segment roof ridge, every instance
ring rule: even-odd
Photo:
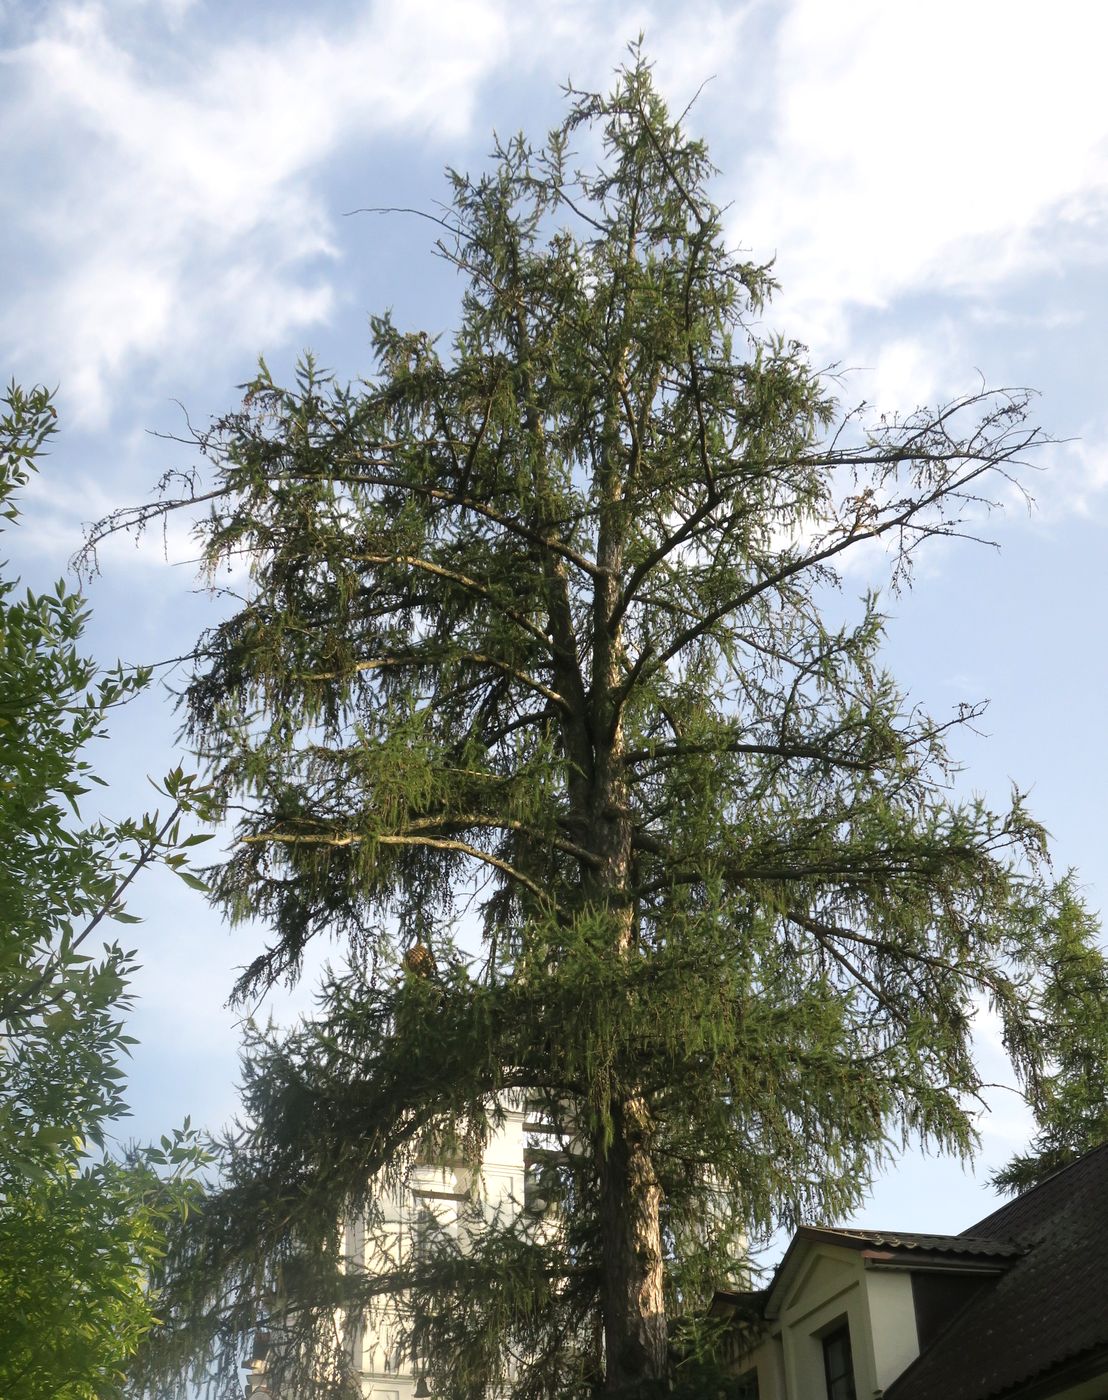
[[[930,1239],[934,1240],[969,1241],[1011,1247],[1012,1239],[997,1235],[975,1234],[970,1231],[948,1231],[926,1230],[920,1231],[854,1226],[805,1225],[798,1228],[797,1233],[803,1230],[835,1235],[843,1235],[859,1237],[878,1237],[886,1240],[901,1239]]]
[[[1082,1166],[1098,1154],[1108,1152],[1108,1141],[1077,1156],[1073,1160],[1058,1168],[1040,1181],[1002,1202],[992,1211],[961,1233],[961,1237],[971,1237],[974,1230],[1000,1213],[1016,1206],[1055,1181],[1061,1176],[1077,1167]]]

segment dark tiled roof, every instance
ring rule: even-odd
[[[1108,1149],[1108,1145],[1093,1151],[971,1227],[960,1238],[968,1242],[983,1238],[1011,1242],[1021,1253],[1002,1276],[958,1313],[932,1345],[885,1392],[886,1400],[980,1400],[1007,1395],[1108,1350]]]
[[[932,1255],[949,1255],[1007,1259],[1016,1257],[1024,1252],[1024,1247],[1013,1240],[974,1234],[945,1235],[822,1227],[803,1227],[803,1234],[845,1247],[864,1248],[871,1247],[893,1251],[907,1250]]]
[[[713,1296],[712,1308],[724,1313],[738,1309],[760,1315],[768,1290],[764,1289],[736,1290],[718,1289]]]
[[[944,1235],[852,1229],[818,1226],[801,1226],[797,1230],[766,1291],[765,1316],[774,1318],[787,1288],[794,1260],[805,1244],[820,1243],[864,1251],[870,1250],[897,1255],[904,1263],[947,1260],[961,1264],[1004,1265],[1023,1252],[1023,1246],[1013,1241],[973,1235]]]

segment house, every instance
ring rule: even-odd
[[[799,1229],[765,1291],[717,1294],[712,1313],[732,1320],[735,1363],[744,1400],[1043,1400],[1089,1400],[1108,1396],[1108,1145],[1086,1155],[959,1234],[947,1235],[808,1227]]]

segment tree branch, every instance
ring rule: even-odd
[[[409,567],[455,583],[467,590],[485,598],[493,604],[503,616],[508,618],[541,643],[546,650],[553,652],[555,649],[548,635],[522,614],[507,606],[488,585],[467,575],[414,555],[354,554],[350,556],[350,562]]]
[[[566,712],[570,710],[567,700],[545,684],[500,658],[477,652],[444,653],[437,657],[412,654],[404,656],[370,658],[352,663],[349,669],[351,673],[406,666],[432,666],[450,661],[466,661],[490,666],[517,680]],[[297,680],[323,682],[341,679],[346,673],[337,671],[294,673]]]
[[[502,859],[467,843],[451,838],[428,836],[395,834],[367,837],[356,833],[324,834],[315,835],[271,832],[238,838],[244,844],[318,845],[336,847],[348,847],[370,839],[384,846],[417,846],[454,851],[471,857],[496,868],[528,889],[547,907],[557,909],[556,901],[535,881]]]

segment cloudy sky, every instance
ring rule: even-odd
[[[681,109],[708,78],[690,122],[710,142],[734,242],[775,263],[783,287],[766,324],[808,342],[816,363],[842,366],[842,400],[905,410],[987,383],[1037,388],[1039,421],[1056,440],[1027,479],[1037,507],[1012,503],[986,525],[1000,549],[954,544],[930,555],[911,595],[890,600],[889,665],[922,704],[945,714],[962,699],[992,701],[980,733],[959,740],[969,786],[1003,804],[1014,780],[1052,833],[1058,867],[1076,866],[1094,907],[1108,898],[1102,794],[1107,790],[1105,584],[1108,573],[1108,110],[1102,80],[1108,9],[1068,0],[1047,7],[1022,0],[783,0],[633,4],[615,0],[361,0],[223,5],[199,0],[119,0],[104,4],[0,0],[0,374],[57,386],[62,430],[19,531],[5,536],[3,553],[30,584],[61,576],[86,520],[147,496],[162,471],[190,464],[187,451],[156,437],[229,408],[261,352],[279,376],[306,345],[345,378],[369,371],[367,313],[391,307],[402,326],[449,329],[459,288],[419,220],[348,213],[367,205],[432,207],[444,194],[443,167],[482,168],[495,130],[540,135],[559,119],[562,82],[600,88],[640,30],[670,104]],[[185,1116],[214,1126],[233,1112],[237,1016],[222,1004],[253,935],[226,931],[197,895],[159,877],[135,901],[143,963],[131,1088],[137,1135],[156,1134]],[[158,661],[187,651],[212,608],[193,588],[187,538],[113,545],[89,594],[96,614],[89,645],[102,660]],[[982,1182],[1027,1136],[1028,1124],[1010,1093],[997,1091],[976,1179],[956,1164],[913,1159],[886,1175],[860,1220],[901,1229],[959,1229],[993,1208]],[[96,760],[113,782],[104,809],[119,813],[155,801],[144,779],[176,761],[172,699],[164,691],[120,718]],[[283,1016],[311,994],[273,1002]]]

